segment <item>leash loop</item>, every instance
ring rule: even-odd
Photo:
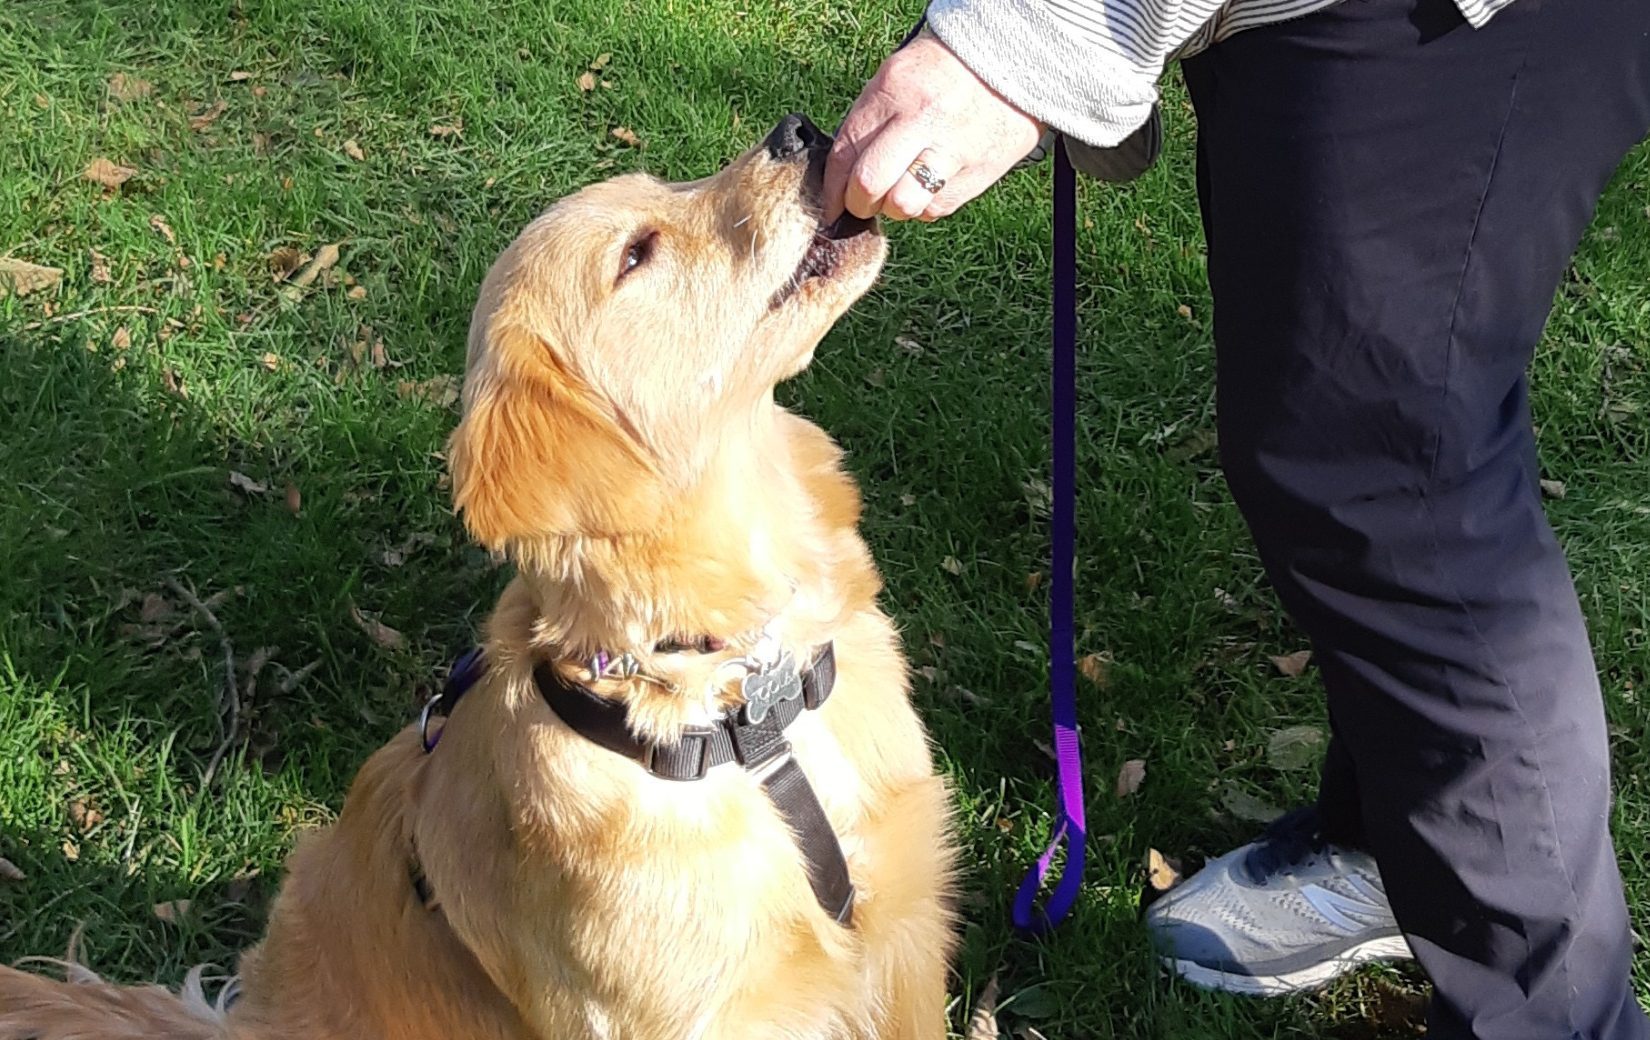
[[[1073,578],[1075,545],[1076,431],[1076,219],[1075,176],[1062,138],[1054,145],[1052,403],[1053,504],[1051,514],[1050,649],[1050,686],[1059,800],[1050,843],[1019,887],[1013,905],[1013,925],[1022,931],[1040,935],[1056,926],[1068,915],[1080,890],[1086,857],[1086,828],[1080,740],[1076,706]],[[1044,907],[1038,908],[1038,897],[1058,851],[1065,846],[1065,862]]]

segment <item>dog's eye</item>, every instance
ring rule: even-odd
[[[658,237],[658,231],[647,231],[632,240],[627,247],[622,261],[618,279],[621,280],[632,271],[646,263],[651,257],[655,249]]]

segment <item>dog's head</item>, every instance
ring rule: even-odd
[[[831,227],[820,226],[819,190],[831,139],[800,115],[782,120],[764,141],[714,177],[674,185],[637,173],[594,185],[562,200],[527,227],[499,258],[485,279],[471,325],[462,421],[450,445],[455,501],[474,537],[493,549],[561,535],[607,536],[647,531],[671,497],[690,487],[725,438],[735,437],[770,400],[774,385],[804,368],[823,334],[873,282],[886,252],[876,224],[847,215]]]

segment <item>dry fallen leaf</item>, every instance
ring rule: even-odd
[[[1034,592],[1041,586],[1044,576],[1041,571],[1028,573],[1024,582],[1027,593]]]
[[[915,494],[905,493],[900,496],[900,501],[903,506],[908,508],[914,506],[917,501]]]
[[[117,189],[138,172],[135,168],[119,165],[104,157],[97,157],[82,172],[83,179],[99,184],[108,189],[113,190]]]
[[[145,624],[157,622],[171,616],[175,613],[175,607],[169,600],[157,593],[151,592],[143,597],[140,609],[140,618]]]
[[[0,298],[13,294],[20,296],[55,286],[61,281],[63,272],[60,268],[38,265],[11,258],[0,258]]]
[[[227,102],[219,100],[202,112],[189,118],[189,124],[192,130],[199,131],[204,130],[217,120],[227,109]]]
[[[77,862],[80,856],[80,848],[78,843],[72,839],[66,838],[62,842],[60,847],[65,860],[72,863]]]
[[[152,908],[153,915],[159,920],[169,923],[175,923],[185,918],[189,913],[193,902],[187,898],[154,904]]]
[[[577,78],[577,86],[581,92],[589,92],[595,89],[596,83],[596,78],[593,72],[586,71]]]
[[[228,78],[229,82],[242,82],[251,78],[252,73],[245,70],[234,70],[229,73]]]
[[[1097,687],[1104,688],[1109,684],[1109,673],[1111,662],[1108,656],[1096,653],[1085,655],[1077,661],[1077,670],[1086,679]]]
[[[1272,767],[1282,770],[1299,770],[1314,765],[1318,760],[1322,749],[1328,740],[1327,735],[1321,728],[1313,725],[1297,725],[1278,730],[1272,734],[1268,741],[1267,758]]]
[[[148,97],[153,89],[151,82],[135,77],[129,76],[124,73],[117,73],[108,80],[107,87],[110,95],[121,102],[130,101]]]
[[[362,611],[352,603],[349,609],[353,620],[369,637],[377,645],[386,649],[398,649],[405,645],[405,638],[403,634],[380,621],[377,617]]]
[[[1115,794],[1120,799],[1132,795],[1138,791],[1146,776],[1146,762],[1142,759],[1132,759],[1125,762],[1119,772],[1115,786]]]
[[[381,370],[388,367],[391,363],[387,356],[387,352],[381,339],[374,338],[371,348],[370,357],[372,365],[375,369]]]
[[[602,71],[609,63],[612,57],[611,53],[605,52],[601,54],[588,66],[590,70],[597,72]]]
[[[88,832],[106,819],[102,812],[83,798],[75,798],[67,805],[67,813],[72,824],[82,833]]]
[[[154,214],[148,219],[149,226],[162,235],[169,244],[175,245],[177,241],[176,234],[161,214]]]
[[[463,124],[462,119],[458,119],[452,124],[432,124],[428,131],[430,136],[438,138],[457,137],[462,136],[463,130]]]
[[[275,281],[280,282],[285,280],[301,267],[309,258],[308,254],[293,246],[281,246],[272,251],[268,259],[269,266]]]
[[[273,352],[267,352],[262,355],[261,362],[262,366],[271,372],[278,371],[281,365],[281,357]]]
[[[1269,658],[1272,663],[1282,675],[1293,678],[1302,675],[1311,659],[1312,654],[1311,650],[1302,650],[1286,655],[1276,655]]]
[[[1180,865],[1178,861],[1165,856],[1154,848],[1149,848],[1147,859],[1147,869],[1148,881],[1152,888],[1159,892],[1167,892],[1181,881]]]
[[[365,287],[358,284],[349,289],[346,295],[350,300],[360,300],[365,298],[368,294]]]
[[[1182,304],[1177,307],[1177,313],[1183,318],[1190,323],[1195,323],[1194,314],[1192,308],[1188,305]]]
[[[162,385],[166,392],[182,399],[188,399],[190,394],[183,380],[173,368],[165,367],[161,374]]]
[[[449,375],[440,375],[424,381],[401,381],[397,383],[397,394],[404,398],[423,400],[442,408],[450,407],[458,402],[460,395],[459,383],[455,376]]]
[[[26,879],[26,874],[8,859],[0,856],[0,881],[20,882]]]
[[[924,349],[920,343],[909,337],[905,336],[896,336],[894,339],[895,344],[908,355],[915,357],[924,354]]]
[[[232,486],[248,495],[257,495],[266,494],[269,489],[267,485],[237,471],[231,470],[228,475],[228,481]]]
[[[962,575],[963,567],[959,560],[953,556],[948,555],[942,561],[941,566],[943,570],[955,576]]]
[[[107,256],[92,248],[89,252],[92,266],[90,276],[92,282],[98,284],[110,284],[113,280]]]
[[[1283,815],[1283,811],[1272,806],[1234,784],[1229,782],[1223,791],[1221,801],[1224,809],[1238,819],[1247,822],[1259,824],[1269,824]]]
[[[1000,1033],[997,1017],[999,986],[998,974],[994,972],[976,1001],[970,1015],[966,1036],[966,1040],[998,1040]]]
[[[289,279],[288,284],[294,287],[307,287],[324,271],[335,265],[340,257],[340,243],[331,243],[322,246],[314,257],[299,273]]]
[[[127,326],[121,326],[116,329],[111,338],[111,346],[118,351],[123,351],[129,349],[131,342],[131,334]]]
[[[300,513],[302,506],[302,498],[300,489],[294,484],[289,482],[285,489],[285,503],[288,510],[295,515]]]
[[[343,150],[348,157],[357,162],[364,162],[366,158],[364,151],[356,140],[352,138],[345,141],[342,146]]]
[[[1557,500],[1564,499],[1567,493],[1566,484],[1562,481],[1551,479],[1539,479],[1539,485],[1543,497]]]
[[[611,136],[621,141],[631,147],[641,149],[642,143],[635,132],[626,127],[621,126],[614,128],[611,132]]]

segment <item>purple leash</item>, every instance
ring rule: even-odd
[[[1050,844],[1019,886],[1012,909],[1015,928],[1035,934],[1053,929],[1067,916],[1080,890],[1086,855],[1086,831],[1081,754],[1076,705],[1073,582],[1075,530],[1076,294],[1076,230],[1075,177],[1062,139],[1054,145],[1053,264],[1053,361],[1052,369],[1053,449],[1053,486],[1050,600],[1050,686],[1060,802]],[[1037,906],[1038,896],[1062,842],[1066,848],[1065,864],[1043,908]]]

